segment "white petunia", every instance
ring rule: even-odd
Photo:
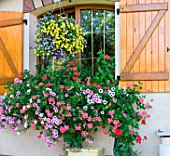
[[[17,132],[17,135],[20,135],[20,132]]]
[[[24,124],[24,128],[27,128],[28,126],[27,120]]]
[[[94,109],[94,106],[91,106],[91,109]]]
[[[105,100],[102,101],[105,106],[108,102]]]
[[[90,91],[90,89],[86,89],[86,92],[89,93]]]
[[[85,106],[83,108],[86,112],[88,108],[89,107]]]
[[[115,91],[115,87],[113,87],[112,86],[111,91]]]
[[[33,101],[32,99],[29,100],[31,104]]]
[[[37,124],[37,120],[34,120],[34,123]]]
[[[31,85],[27,84],[27,88],[28,87]]]
[[[27,92],[30,93],[31,91],[31,89],[28,89]]]
[[[115,93],[113,92],[109,95],[112,97],[116,96],[115,95]]]
[[[44,121],[41,121],[41,124],[44,125]]]
[[[26,108],[30,108],[30,105],[27,105]]]
[[[108,89],[108,93],[111,93],[113,91],[109,90]]]
[[[127,93],[126,89],[124,89],[123,92],[125,95]]]
[[[99,89],[99,93],[103,93],[103,89]]]
[[[91,104],[91,100],[89,98],[87,101],[88,104]]]
[[[44,113],[40,113],[39,116],[42,117],[43,117]]]
[[[101,114],[105,114],[105,112],[103,111],[101,111]]]

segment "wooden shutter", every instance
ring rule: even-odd
[[[6,91],[3,88],[4,84],[9,81],[15,79],[13,78],[19,77],[19,74],[22,70],[22,46],[23,40],[22,36],[23,32],[23,15],[22,13],[14,12],[0,12],[0,94],[2,94]]]
[[[126,83],[136,83],[140,80],[143,84],[143,91],[150,89],[151,91],[158,92],[170,91],[166,86],[166,82],[170,81],[169,78],[169,71],[167,67],[167,63],[169,60],[167,60],[166,43],[167,37],[166,39],[167,33],[166,35],[167,29],[167,20],[170,22],[166,16],[168,12],[168,3],[164,0],[138,0],[134,1],[126,0],[121,0],[120,12],[121,20],[121,77],[120,75],[121,81],[121,86],[125,87]]]

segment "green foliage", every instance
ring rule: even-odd
[[[115,70],[114,58],[103,54],[101,50],[98,54],[98,58],[96,62],[94,75],[92,75],[85,66],[81,67],[72,60],[67,62],[63,63],[63,68],[59,70],[52,70],[52,68],[45,69],[41,69],[39,73],[34,76],[30,74],[30,72],[26,70],[23,74],[21,80],[16,78],[13,83],[8,85],[9,92],[6,96],[0,103],[2,106],[0,113],[0,126],[4,128],[7,124],[11,125],[11,130],[19,132],[24,131],[31,128],[40,130],[40,136],[46,141],[48,145],[55,144],[62,139],[72,148],[76,147],[81,148],[84,141],[93,142],[91,134],[95,133],[100,129],[105,134],[115,138],[117,141],[115,145],[115,155],[120,156],[135,155],[132,149],[135,142],[140,143],[144,139],[137,133],[141,123],[145,125],[145,119],[151,116],[144,110],[150,108],[150,105],[144,100],[145,96],[140,94],[137,89],[137,85],[130,85],[129,83],[127,88],[119,88],[115,79],[114,68]],[[24,127],[21,126],[21,120],[24,124]]]

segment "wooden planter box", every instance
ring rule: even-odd
[[[79,152],[72,150],[68,149],[67,152],[68,150],[68,156],[104,156],[104,148],[100,147],[86,147],[82,148]]]

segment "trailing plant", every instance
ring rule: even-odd
[[[91,134],[96,133],[100,128],[103,133],[112,137],[116,138],[115,153],[116,156],[125,156],[134,154],[132,148],[135,143],[141,143],[143,139],[146,139],[146,136],[141,136],[138,132],[141,124],[146,125],[146,119],[151,117],[146,110],[152,106],[145,100],[145,96],[139,92],[141,86],[140,82],[138,85],[127,84],[127,88],[120,88],[117,81],[115,81],[115,69],[114,58],[104,54],[100,50],[95,66],[95,71],[93,75],[87,70],[86,66],[81,66],[73,60],[64,63],[62,68],[59,70],[52,70],[52,68],[43,69],[34,76],[27,70],[22,73],[20,79],[16,78],[13,83],[8,84],[9,93],[7,93],[4,99],[0,101],[1,108],[0,109],[0,128],[6,128],[7,125],[10,125],[12,131],[16,131],[18,134],[31,128],[36,130],[40,130],[40,135],[36,136],[43,139],[47,142],[48,146],[55,144],[61,140],[68,144],[72,148],[76,147],[81,148],[84,141],[91,143],[94,141]],[[24,127],[21,126],[23,123]]]

